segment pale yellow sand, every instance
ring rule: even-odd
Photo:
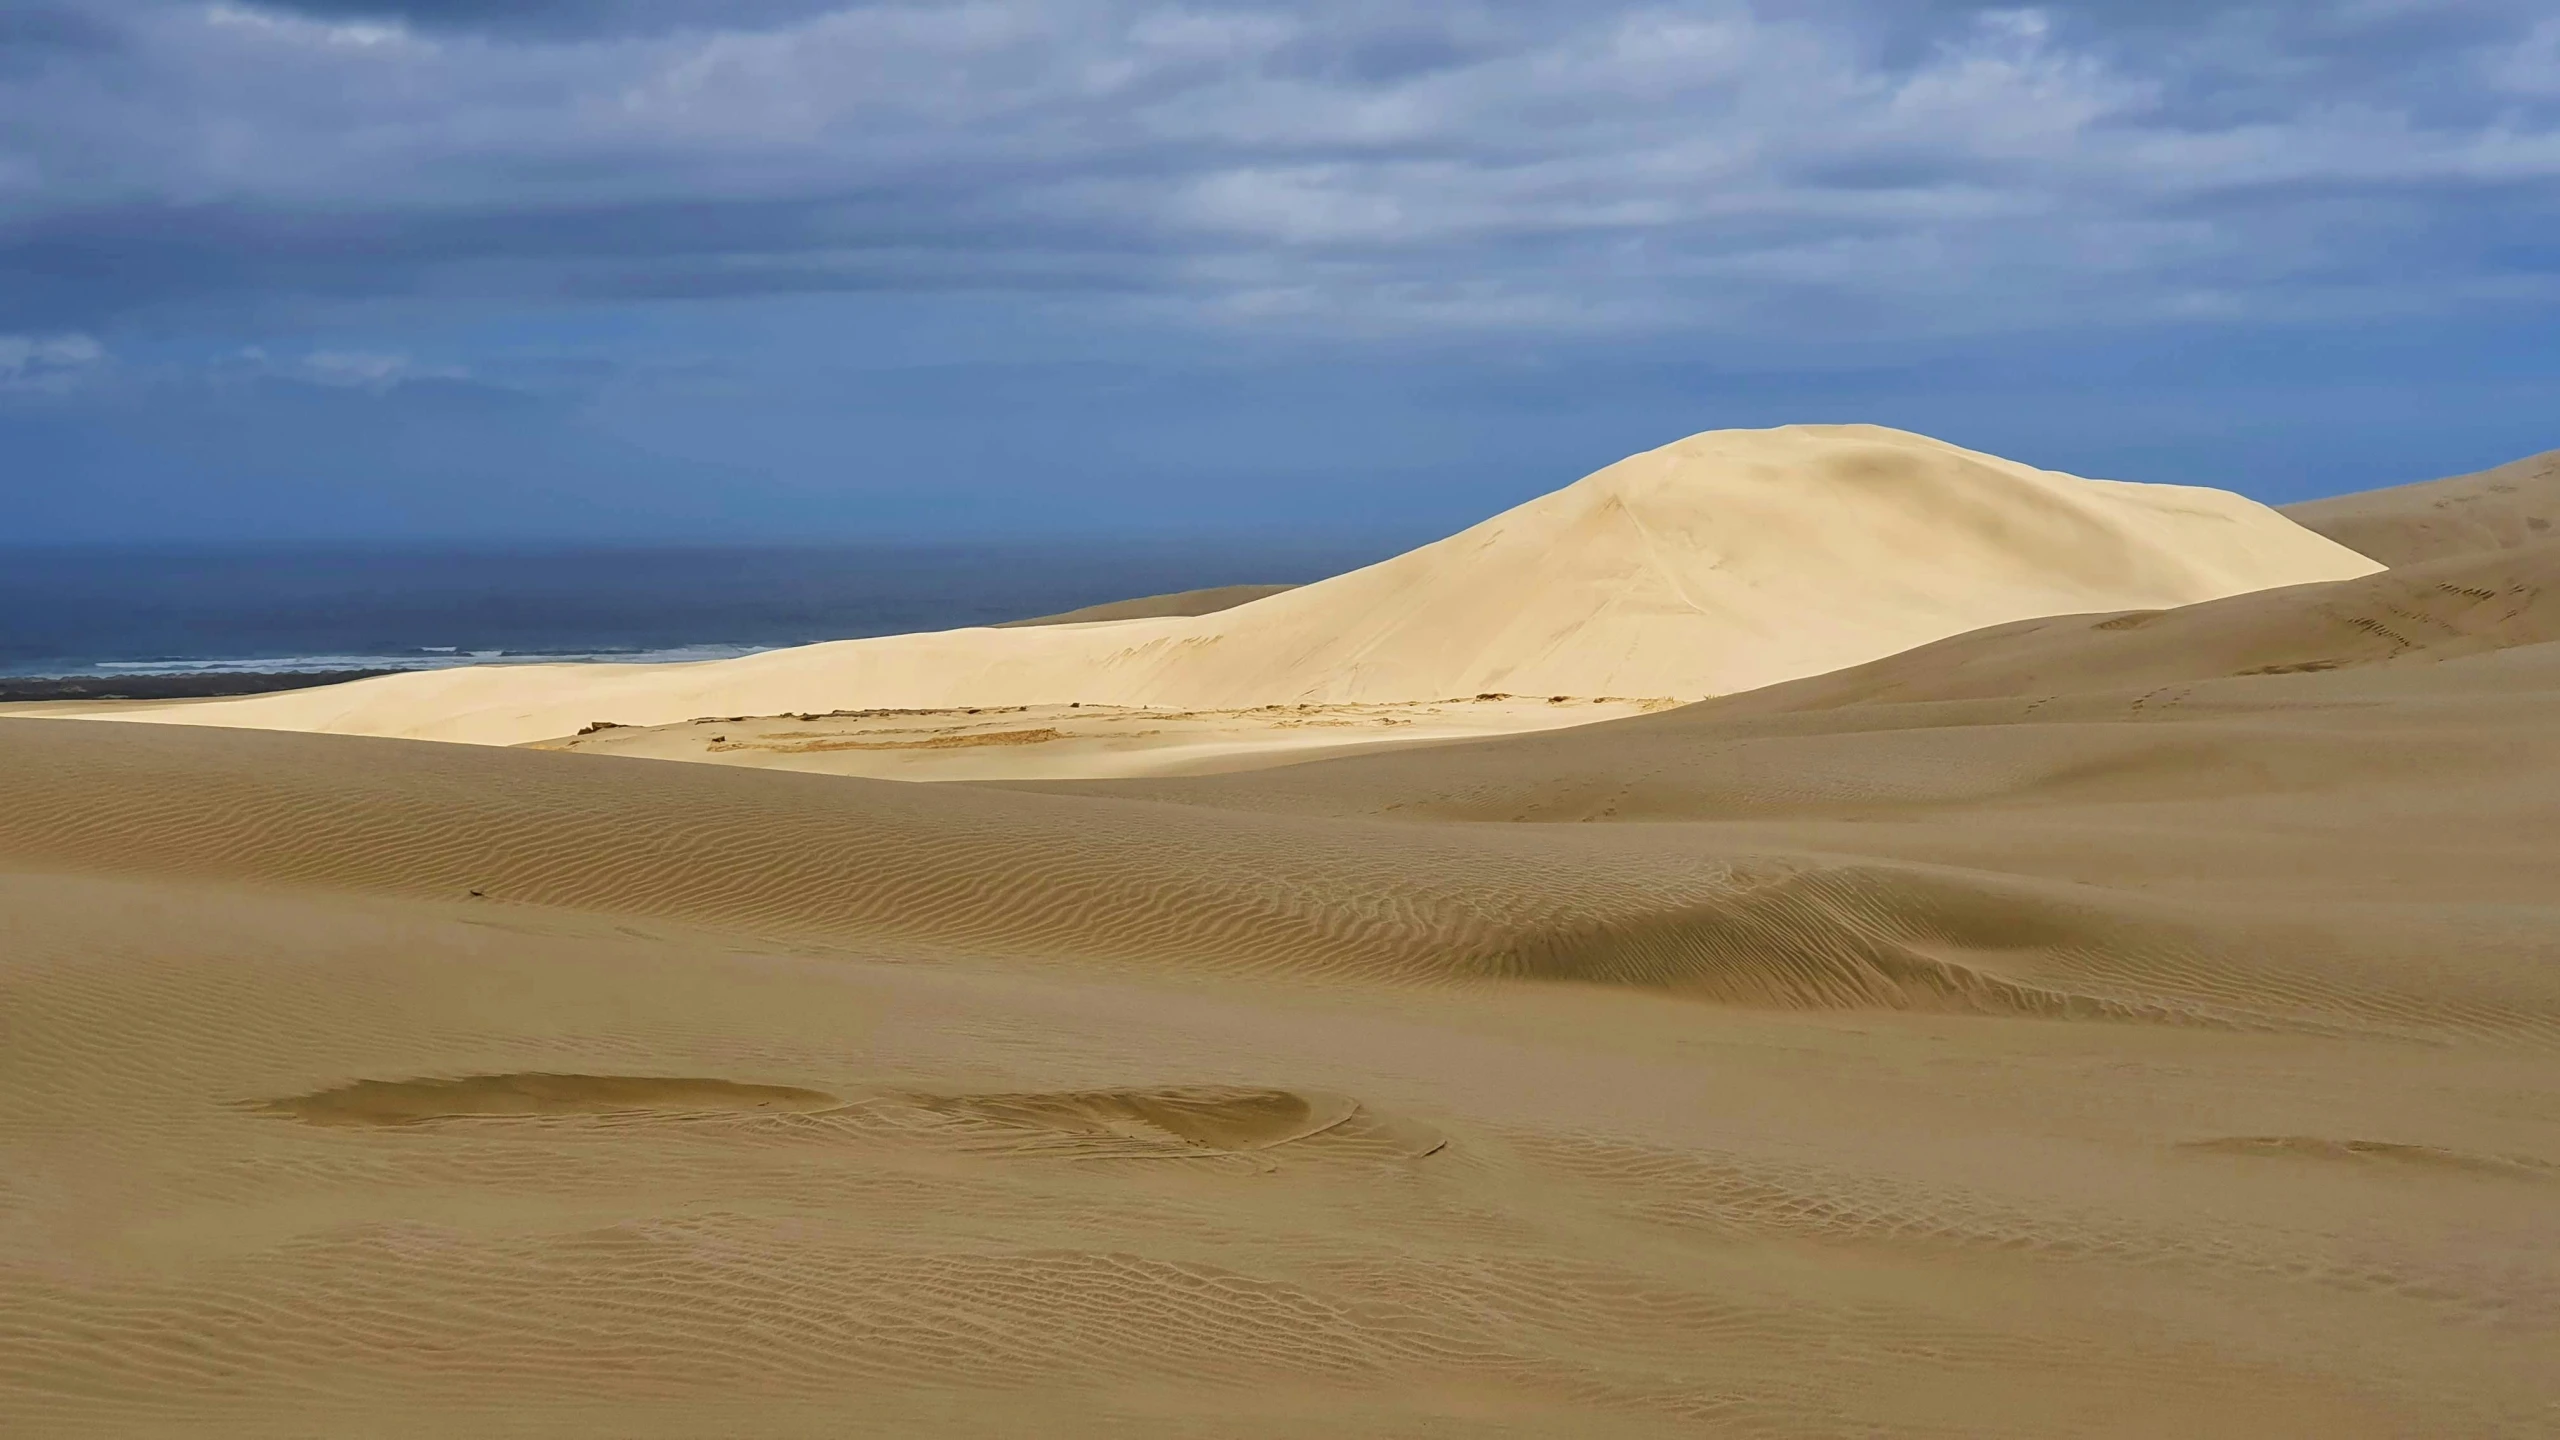
[[[2350,580],[2262,591],[2174,610],[2038,618],[1970,633],[1871,663],[1727,699],[1708,712],[1723,717],[1881,701],[1953,700],[2158,686],[2236,676],[2320,672],[2384,662],[2427,663],[2560,638],[2560,541],[2444,558]],[[1032,780],[1216,773],[1267,768],[1355,750],[1561,728],[1663,708],[1664,702],[1590,702],[1503,697],[1420,705],[1266,707],[1247,711],[1176,712],[1060,706],[706,720],[659,728],[614,728],[543,745],[547,748],[917,780]]]
[[[165,709],[136,705],[98,712],[117,718],[510,744],[563,738],[596,721],[654,727],[706,716],[1080,703],[1193,710],[1243,710],[1265,705],[1399,703],[1483,694],[1704,698],[1832,670],[1986,625],[2037,615],[2180,605],[2264,588],[2371,573],[2377,565],[2251,501],[2222,491],[2077,479],[1874,426],[1711,432],[1633,457],[1451,537],[1365,569],[1207,615],[936,633],[839,642],[698,665],[473,667]]]
[[[539,749],[922,781],[1075,779],[1221,773],[1290,764],[1334,755],[1562,728],[1663,710],[1677,702],[1485,696],[1428,703],[1299,705],[1199,711],[1072,705],[966,707],[955,710],[877,710],[756,717],[710,717],[659,727],[610,726],[534,745]]]

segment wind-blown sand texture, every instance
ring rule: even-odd
[[[2502,620],[2437,619],[2502,649],[2377,653],[2347,615],[2408,609],[2405,574],[2138,618],[2085,616],[2028,631],[2041,666],[2013,665],[1999,633],[1949,643],[1961,684],[1828,678],[1604,725],[1200,779],[937,787],[517,750],[207,728],[0,720],[0,1430],[31,1435],[1309,1435],[2528,1436],[2560,1414],[2560,846],[2560,648],[2532,577]],[[2123,647],[2191,626],[2194,663]]]
[[[1834,670],[1982,626],[2036,615],[2175,606],[2276,586],[2365,575],[2377,565],[2240,496],[2206,489],[2076,479],[1876,426],[1814,426],[1705,433],[1625,460],[1453,536],[1378,564],[1212,614],[1005,629],[981,628],[838,642],[697,665],[467,667],[168,710],[126,706],[111,717],[514,745],[563,738],[600,721],[647,728],[711,716],[1069,704],[1241,712],[1268,705],[1418,703],[1484,694],[1697,699]]]
[[[2303,525],[2386,564],[2399,566],[2452,556],[2560,540],[2560,449],[2474,474],[2289,505],[2282,512]]]
[[[699,1436],[2545,1436],[2560,1399],[2560,617],[2548,544],[2166,609],[2111,610],[1998,625],[1832,674],[1612,722],[1212,776],[947,786],[251,729],[0,719],[0,1434]]]

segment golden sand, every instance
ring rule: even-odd
[[[2426,1436],[2548,1435],[2560,1404],[2560,642],[2552,547],[2519,546],[2233,599],[2004,624],[1840,672],[1659,714],[1226,774],[945,785],[397,739],[18,718],[0,732],[0,1432],[38,1436]],[[963,717],[989,735],[1065,727],[1046,713]],[[1039,752],[1046,740],[886,752],[956,756]]]

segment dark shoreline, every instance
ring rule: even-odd
[[[108,676],[0,677],[0,702],[124,700],[166,700],[238,696],[313,687],[401,672],[384,668],[330,671]]]

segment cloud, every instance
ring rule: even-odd
[[[108,362],[107,350],[97,339],[84,333],[45,334],[0,334],[0,392],[59,394],[73,389]]]
[[[2539,0],[2313,0],[2234,6],[2191,0],[2096,0],[2012,8],[1950,3],[1543,0],[1246,0],[1217,8],[1143,0],[684,3],[680,0],[294,0],[289,4],[95,0],[83,42],[0,74],[0,323],[87,330],[157,310],[412,298],[516,301],[891,290],[1032,292],[1223,328],[1346,334],[1697,330],[1761,339],[1801,334],[1811,318],[1867,336],[2466,306],[2546,288],[2560,184],[2559,37]]]
[[[321,385],[370,390],[378,393],[411,381],[435,379],[464,379],[469,375],[465,368],[446,366],[421,366],[407,353],[342,350],[315,350],[303,356],[292,372]]]
[[[2490,69],[2490,77],[2499,88],[2515,95],[2544,99],[2560,99],[2560,17],[2540,22],[2526,40],[2510,49]]]

